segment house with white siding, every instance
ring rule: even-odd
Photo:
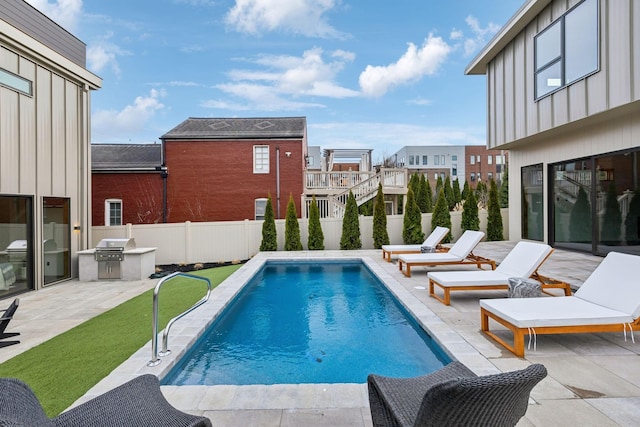
[[[471,62],[464,72],[469,75],[486,75],[487,93],[487,148],[509,151],[510,240],[530,239],[548,242],[553,246],[603,255],[613,250],[640,254],[640,195],[639,190],[640,119],[640,4],[634,0],[528,0]]]

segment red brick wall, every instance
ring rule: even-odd
[[[265,198],[271,194],[275,214],[277,219],[276,192],[276,147],[280,147],[280,217],[284,219],[290,192],[293,196],[298,214],[300,216],[300,196],[303,192],[303,181],[304,161],[301,140],[251,140],[243,141],[234,140],[230,141],[165,141],[165,159],[168,170],[168,222],[199,221],[218,221],[255,219],[255,198]],[[253,174],[253,149],[254,145],[269,145],[270,168],[268,174]],[[291,152],[290,157],[286,156],[285,152]]]
[[[149,224],[162,222],[162,205],[163,201],[162,186],[162,178],[159,173],[92,173],[92,224],[96,226],[105,225],[105,199],[122,199],[123,224],[129,223],[134,224]]]
[[[496,173],[497,169],[496,164],[496,155],[505,155],[505,161],[508,162],[508,152],[500,150],[487,150],[485,146],[465,146],[465,179],[474,189],[478,180],[472,181],[470,179],[470,174],[473,173],[476,175],[480,172],[482,181],[488,184],[488,174],[492,173],[494,181],[497,177]],[[477,156],[476,157],[475,165],[470,163],[470,159],[471,155]],[[488,156],[492,156],[492,164],[488,164]],[[505,164],[501,165],[501,172],[504,172]],[[477,158],[478,154],[480,157],[480,162],[478,163]]]

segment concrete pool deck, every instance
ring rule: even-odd
[[[445,306],[427,295],[425,268],[417,268],[410,279],[398,272],[397,262],[386,263],[377,249],[360,251],[279,252],[260,254],[215,289],[209,302],[175,324],[168,343],[173,355],[165,357],[159,366],[150,369],[145,365],[151,356],[151,345],[146,345],[86,394],[80,401],[101,393],[141,373],[148,372],[161,376],[172,366],[178,356],[194,341],[199,330],[211,321],[212,314],[219,312],[250,277],[264,258],[352,258],[361,257],[440,343],[456,358],[479,374],[519,369],[531,363],[543,363],[550,375],[533,390],[528,411],[518,426],[582,425],[607,426],[640,424],[640,343],[625,342],[622,334],[580,334],[538,337],[537,351],[528,350],[524,359],[518,358],[480,333],[478,299],[488,297],[505,297],[505,291],[454,292],[451,306]],[[163,391],[169,400],[180,409],[209,417],[215,426],[371,426],[365,384],[300,384],[262,386],[163,386]],[[21,303],[9,330],[21,332],[21,344],[0,349],[1,362],[139,294],[154,287],[157,279],[133,282],[67,282],[38,291],[20,295]],[[567,281],[577,288],[603,258],[560,250],[556,250],[540,270],[541,274]],[[501,261],[516,242],[482,242],[476,250],[476,254]]]

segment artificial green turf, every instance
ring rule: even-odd
[[[36,393],[48,416],[55,416],[64,410],[150,340],[152,333],[152,312],[153,290],[150,290],[37,346],[0,364],[0,377],[14,377],[25,381]],[[187,309],[205,295],[206,285],[202,281],[178,277],[167,282],[162,286],[159,296],[159,330],[163,329],[169,320]],[[209,278],[214,288],[240,267],[240,264],[189,273]]]

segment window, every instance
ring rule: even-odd
[[[434,180],[436,180],[437,182],[438,176],[439,176],[437,172],[435,173],[434,174]]]
[[[254,146],[254,161],[253,172],[257,174],[265,174],[269,173],[269,146],[262,145],[260,146]]]
[[[70,215],[70,198],[43,197],[43,254],[42,265],[44,276],[44,286],[71,277],[70,254],[71,225],[69,221]]]
[[[521,226],[522,238],[525,239],[543,241],[543,224],[544,220],[543,215],[543,164],[523,167],[521,170],[522,192],[521,209]]]
[[[451,175],[453,176],[457,176],[457,164],[452,164]]]
[[[0,68],[0,85],[4,86],[11,89],[21,92],[27,95],[32,95],[32,82],[12,73]]]
[[[122,200],[116,199],[109,199],[105,201],[105,226],[118,226],[122,225]]]
[[[422,163],[423,165],[427,165],[428,163],[428,157],[427,155],[423,155],[422,158]]]
[[[255,199],[255,220],[264,220],[266,208],[267,200],[266,198],[258,198],[260,199]]]
[[[472,172],[470,174],[470,180],[471,182],[475,182],[475,174],[476,173]]]
[[[439,155],[435,155],[434,158],[434,165],[440,165],[440,157]]]
[[[481,156],[479,155],[477,155],[476,157],[476,161],[479,165],[481,161]]]
[[[535,88],[536,100],[576,81],[581,79],[598,70],[599,65],[598,32],[598,0],[584,0],[536,36],[534,40],[535,56]]]
[[[315,165],[314,156],[307,156],[307,166]]]
[[[475,164],[475,157],[476,156],[472,155],[470,157],[470,164],[473,165]]]
[[[477,175],[476,176],[478,181],[481,181],[481,172],[477,172]]]
[[[452,161],[457,161],[457,155],[452,155]]]
[[[492,161],[493,159],[491,155],[488,155],[487,158],[487,164],[489,164],[490,165],[494,163]]]
[[[493,178],[493,173],[491,172],[490,171],[487,175],[488,182],[489,180],[490,182]]]
[[[440,163],[441,165],[445,165],[445,155],[440,155]]]
[[[415,156],[411,155],[409,157],[409,165],[414,165],[414,157]]]

